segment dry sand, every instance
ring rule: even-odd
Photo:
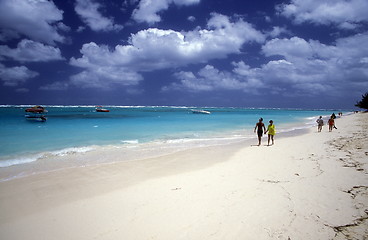
[[[195,240],[212,239],[283,239],[287,240],[324,239],[368,239],[368,122],[368,114],[355,114],[335,120],[338,129],[329,133],[326,125],[321,133],[317,133],[317,128],[313,128],[306,134],[275,139],[275,145],[268,147],[264,145],[257,147],[233,145],[229,146],[200,148],[151,159],[68,169],[25,177],[0,183],[0,239],[11,240],[55,239],[59,240],[110,239],[158,239],[162,240],[185,239]],[[266,137],[262,142],[266,145]]]

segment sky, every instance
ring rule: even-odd
[[[368,0],[362,0],[183,0],[0,0],[0,104],[94,105],[204,106],[223,107],[320,108],[351,109],[368,89]]]

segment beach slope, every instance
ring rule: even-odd
[[[276,136],[275,145],[267,147],[265,137],[261,146],[238,145],[202,148],[180,152],[161,157],[142,160],[67,169],[15,179],[0,183],[0,238],[13,240],[54,239],[62,240],[67,239],[107,239],[189,239],[193,240],[214,239],[288,239],[292,240],[309,239],[368,239],[368,133],[368,114],[360,113],[336,119],[337,130],[329,132],[326,126],[320,134],[315,127],[303,135],[283,137]]]

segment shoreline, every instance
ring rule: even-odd
[[[146,143],[153,143],[178,142],[190,144],[190,140],[204,143],[210,139],[214,141],[224,141],[228,136],[234,140],[245,138],[249,138],[253,136],[253,132],[246,129],[254,126],[253,118],[250,123],[246,115],[244,115],[245,119],[239,120],[240,113],[236,115],[236,121],[229,124],[218,125],[211,128],[206,128],[206,125],[202,126],[199,121],[195,125],[201,126],[198,128],[182,128],[187,130],[176,131],[166,130],[161,133],[158,131],[154,134],[150,134],[150,129],[147,129],[148,133],[135,135],[128,132],[127,135],[121,127],[125,124],[115,125],[111,125],[115,132],[124,132],[124,134],[113,134],[108,127],[109,121],[104,122],[105,126],[101,123],[97,121],[86,121],[84,126],[88,126],[78,133],[82,136],[87,136],[91,133],[91,141],[82,137],[71,138],[69,134],[64,135],[62,130],[66,126],[58,128],[64,124],[68,127],[63,132],[73,132],[69,119],[92,119],[96,117],[100,119],[101,115],[95,115],[89,111],[79,110],[74,111],[67,108],[54,106],[55,110],[50,109],[49,114],[53,114],[54,120],[46,124],[27,123],[23,118],[13,112],[9,114],[8,125],[13,127],[4,127],[5,135],[0,140],[4,144],[0,155],[0,167],[4,167],[17,164],[31,162],[48,155],[59,155],[76,152],[83,152],[94,147],[114,145],[119,146],[134,146],[138,143],[143,145]],[[278,128],[283,127],[285,131],[289,131],[295,128],[306,127],[305,125],[310,125],[311,116],[317,117],[318,112],[312,113],[304,118],[292,119],[294,118],[278,120]],[[133,111],[117,113],[113,111],[109,116],[115,116],[110,119],[123,119],[136,109],[141,108],[133,108]],[[29,138],[36,134],[41,134],[42,138],[50,141],[36,141],[41,138]],[[161,118],[160,111],[155,110],[155,106],[147,112],[158,113],[156,117]],[[189,108],[177,108],[181,109],[179,114],[182,118]],[[156,107],[166,110],[177,112],[176,108],[166,107]],[[107,138],[104,135],[100,140],[99,138],[104,131],[113,137]],[[24,131],[15,131],[12,124],[16,124],[19,129],[24,128]],[[215,108],[222,118],[221,108]],[[152,130],[157,129],[157,125],[153,125]],[[34,139],[36,144],[29,145]],[[271,114],[277,109],[270,109]],[[222,109],[227,111],[232,109]],[[102,115],[102,120],[106,117]],[[136,128],[133,132],[138,132]],[[253,111],[258,109],[249,109]],[[162,124],[166,124],[163,120]],[[76,109],[80,106],[75,106]],[[227,117],[232,115],[227,114]],[[70,141],[65,140],[70,138]]]
[[[163,156],[137,161],[130,161],[68,169],[52,172],[43,173],[0,183],[0,235],[7,239],[39,239],[39,235],[47,239],[171,239],[337,239],[344,239],[348,236],[363,240],[368,234],[368,169],[367,162],[368,136],[365,130],[368,126],[368,114],[356,114],[337,120],[337,130],[330,132],[324,127],[323,132],[319,133],[313,128],[306,134],[275,139],[275,146],[266,147],[265,137],[261,147],[245,146],[241,144],[221,147],[209,147],[183,151]]]
[[[0,167],[0,182],[8,181],[13,179],[22,178],[42,173],[53,172],[68,169],[117,163],[119,162],[142,161],[147,159],[166,156],[184,151],[194,151],[203,148],[229,147],[235,149],[245,146],[249,146],[256,142],[257,137],[252,128],[248,128],[244,130],[236,130],[226,131],[218,135],[202,139],[186,139],[188,138],[176,139],[160,140],[144,143],[133,142],[131,143],[124,143],[117,145],[96,145],[67,148],[54,151],[34,153],[32,158],[27,158],[23,155],[15,159],[18,163],[13,164],[14,159],[4,160],[2,164],[6,165],[8,161],[12,163],[7,166]],[[309,121],[305,121],[300,124],[294,122],[280,125],[283,127],[277,129],[277,138],[281,138],[306,134],[314,125]],[[265,134],[262,141],[267,141],[267,137]],[[122,155],[124,159],[120,159]]]

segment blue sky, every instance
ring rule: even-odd
[[[168,105],[191,106],[272,107],[323,108],[352,108],[355,103],[368,88],[368,1],[364,0],[263,0],[257,1],[235,0],[56,0],[0,0],[0,104],[54,104],[69,105],[80,104],[103,105]]]

